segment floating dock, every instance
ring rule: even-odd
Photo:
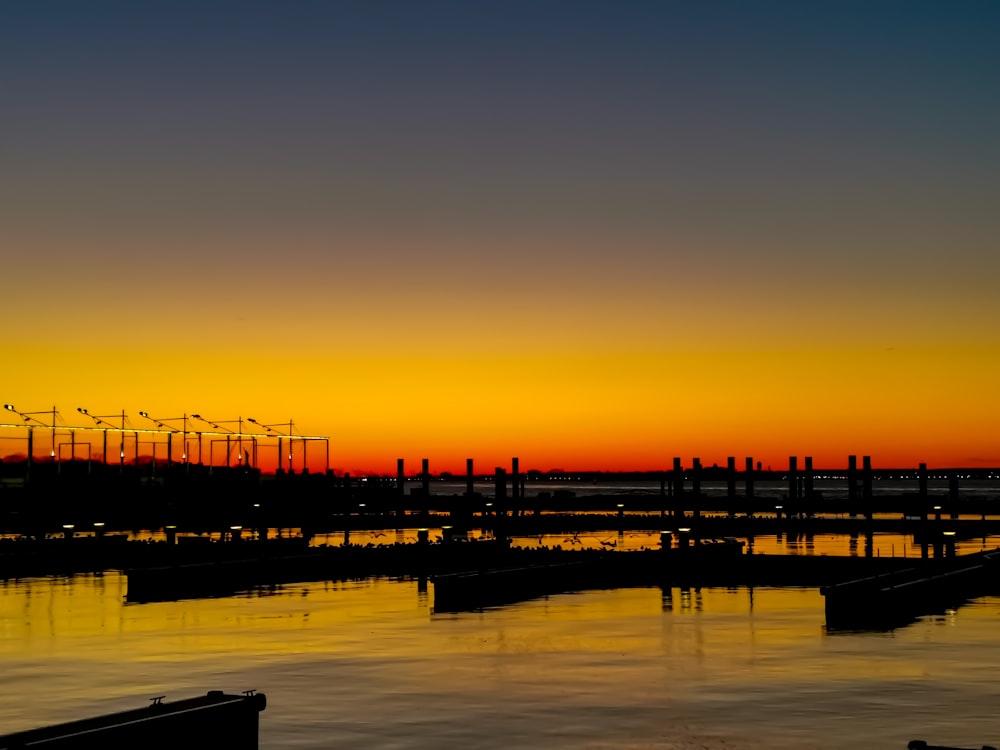
[[[594,589],[644,585],[659,585],[676,578],[697,579],[701,576],[727,575],[724,571],[739,569],[742,562],[750,558],[743,554],[743,545],[726,543],[706,545],[690,549],[619,552],[565,552],[540,556],[533,554],[509,554],[506,566],[445,573],[434,575],[434,612],[457,612],[515,603],[554,594]],[[519,559],[522,564],[512,564]]]
[[[146,707],[0,736],[0,750],[20,750],[33,747],[66,750],[101,748],[108,750],[139,748],[146,750],[220,750],[258,750],[259,713],[266,707],[265,695],[251,690],[239,695],[227,694],[222,691],[210,691],[206,695],[164,703],[162,696],[152,699]]]
[[[820,588],[824,597],[827,628],[834,630],[889,629],[907,624],[922,615],[931,614],[959,606],[970,599],[986,594],[997,587],[996,575],[1000,567],[1000,549],[942,560],[933,566],[922,565],[885,574],[852,580]]]
[[[600,578],[600,567],[591,563],[579,561],[551,564],[445,574],[434,577],[434,611],[439,613],[477,610],[481,608],[515,603],[553,594],[594,587]]]

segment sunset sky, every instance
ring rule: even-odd
[[[139,409],[164,419],[198,412],[214,420],[294,421],[298,433],[330,436],[331,464],[339,472],[393,472],[398,456],[415,472],[427,456],[434,471],[462,471],[469,456],[485,471],[518,455],[521,468],[661,469],[676,456],[723,464],[729,455],[784,467],[789,455],[812,455],[817,465],[845,466],[847,454],[871,455],[876,466],[1000,466],[1000,2],[634,2],[624,1],[118,2],[7,2],[0,11],[0,235],[4,337],[0,399],[26,412],[58,408],[66,425],[87,425],[77,406],[98,414],[128,413],[131,425],[146,426]],[[17,440],[0,440],[0,456],[18,452]]]

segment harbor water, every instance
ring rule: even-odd
[[[805,748],[901,750],[911,738],[971,747],[999,743],[1000,598],[986,597],[890,632],[827,633],[819,589],[688,589],[632,588],[563,594],[479,612],[435,614],[432,582],[387,579],[300,584],[230,597],[140,604],[126,603],[127,577],[111,572],[97,575],[0,581],[0,733],[144,705],[155,695],[177,700],[218,688],[232,693],[254,688],[268,695],[260,729],[261,750],[293,748],[660,748],[664,749]]]

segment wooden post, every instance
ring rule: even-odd
[[[870,456],[863,456],[862,480],[863,484],[863,498],[865,509],[865,514],[866,520],[871,521],[873,517],[873,508],[874,504],[873,497],[873,480],[871,458]]]
[[[855,455],[848,455],[848,470],[847,474],[848,486],[848,491],[849,511],[853,516],[856,512],[857,490],[857,463]]]
[[[729,504],[728,513],[728,517],[735,517],[736,513],[735,503],[736,497],[736,472],[735,457],[731,456],[727,458],[727,499]]]
[[[794,509],[794,505],[798,498],[798,481],[797,456],[789,456],[788,488],[788,502]],[[789,512],[792,512],[791,507]]]

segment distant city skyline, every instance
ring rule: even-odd
[[[26,410],[87,408],[95,414],[206,414],[225,421],[251,415],[267,424],[293,420],[305,433],[330,436],[331,465],[342,473],[392,473],[398,456],[460,474],[467,456],[491,468],[519,455],[522,467],[660,471],[675,454],[724,464],[727,456],[752,456],[776,467],[793,454],[840,466],[848,454],[869,455],[881,466],[1000,466],[1000,293],[999,140],[1000,6],[986,2],[582,2],[167,3],[57,2],[7,7],[0,34],[6,108],[0,130],[4,335],[0,398]]]

